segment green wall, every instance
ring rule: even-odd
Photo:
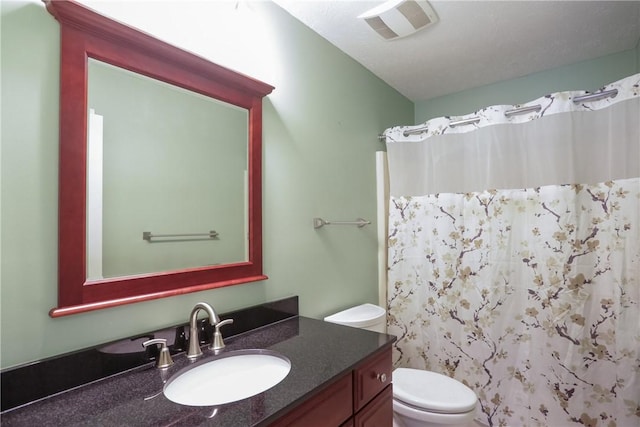
[[[362,217],[376,222],[375,151],[383,148],[376,136],[388,127],[413,121],[413,104],[355,62],[272,3],[258,2],[254,10],[273,28],[270,49],[277,54],[273,80],[262,79],[277,87],[264,103],[264,254],[266,281],[162,299],[56,319],[49,318],[48,311],[57,304],[57,228],[59,25],[39,1],[0,1],[2,17],[1,26],[2,121],[1,172],[1,364],[4,368],[186,321],[192,305],[204,299],[221,312],[299,294],[302,315],[319,318],[348,306],[365,302],[377,302],[376,224],[364,228],[330,227],[314,231],[311,218],[318,216],[336,220],[349,220]],[[188,37],[191,27],[180,28],[182,36]],[[192,38],[203,35],[194,29]],[[253,75],[251,70],[238,70]]]
[[[416,102],[415,109],[415,124],[420,124],[432,118],[444,116],[455,116],[469,114],[481,108],[493,105],[508,105],[528,102],[553,92],[576,90],[595,90],[607,84],[636,73],[640,71],[640,46],[622,52],[521,77],[475,88],[421,102]]]
[[[636,72],[640,72],[640,40],[639,40],[635,50],[636,60]]]

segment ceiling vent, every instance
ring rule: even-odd
[[[439,21],[439,19],[430,4],[425,0],[390,0],[358,16],[358,18],[364,19],[370,27],[386,40],[391,40],[408,36]]]

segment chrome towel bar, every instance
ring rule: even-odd
[[[143,240],[150,241],[155,238],[167,238],[188,237],[186,238],[195,237],[202,237],[212,239],[219,237],[219,233],[213,230],[206,233],[193,233],[171,234],[153,234],[148,231],[143,232],[143,237],[142,235]]]
[[[356,221],[328,221],[321,218],[313,218],[313,225],[315,229],[321,228],[325,225],[357,225],[360,229],[366,225],[368,225],[372,222],[358,217]]]

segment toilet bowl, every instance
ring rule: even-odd
[[[393,399],[394,427],[467,427],[472,426],[477,402],[477,397],[473,391],[462,383],[444,375],[429,371],[407,368],[398,368],[393,371]],[[371,304],[363,304],[334,314],[324,318],[325,321],[384,333],[386,329],[386,311],[381,307]]]
[[[423,370],[406,368],[398,368],[393,371],[393,400],[394,422],[397,427],[465,427],[470,426],[474,419],[477,397],[473,391],[462,383],[442,374]]]

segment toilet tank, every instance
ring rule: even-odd
[[[382,333],[386,333],[386,312],[383,308],[373,304],[366,303],[339,312],[324,318],[324,321],[373,331]]]

